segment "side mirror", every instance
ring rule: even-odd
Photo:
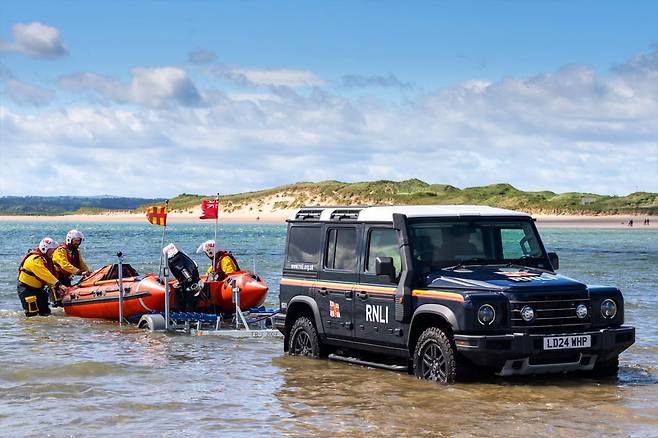
[[[558,270],[559,268],[559,258],[556,252],[548,252],[547,255],[553,270]]]
[[[381,276],[387,276],[391,279],[391,283],[395,281],[396,275],[392,257],[376,257],[375,270],[376,275]]]

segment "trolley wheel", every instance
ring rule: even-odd
[[[165,331],[165,319],[162,315],[158,314],[148,314],[141,317],[138,323],[138,328],[146,329],[152,332],[155,331]]]

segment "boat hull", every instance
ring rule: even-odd
[[[119,315],[118,281],[112,281],[108,284],[96,284],[92,286],[72,288],[71,293],[63,299],[63,306],[66,314],[72,316],[117,320]],[[123,280],[124,289],[123,306],[123,314],[125,318],[130,319],[144,314],[164,311],[164,286],[155,276],[149,276],[142,278],[127,278]]]
[[[240,271],[228,275],[223,281],[206,281],[203,294],[197,304],[197,311],[216,314],[234,312],[236,307],[232,295],[233,288],[240,288],[240,307],[246,309],[261,306],[264,302],[269,288],[258,276],[247,271]],[[119,320],[119,285],[116,279],[106,280],[100,275],[93,275],[70,289],[69,293],[62,300],[65,313],[70,316],[115,320]],[[142,277],[129,277],[123,278],[124,295],[123,300],[123,314],[125,319],[136,319],[145,314],[163,312],[165,305],[165,285],[153,273]],[[176,311],[175,289],[179,286],[176,280],[170,280],[170,310]],[[96,272],[103,273],[107,271],[105,267]]]

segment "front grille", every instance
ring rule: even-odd
[[[526,299],[519,299],[510,301],[512,314],[511,323],[512,328],[533,333],[555,333],[578,332],[587,330],[591,324],[591,315],[592,311],[589,298],[583,296],[582,291],[572,293],[548,294],[535,295],[530,293]],[[524,321],[521,316],[521,309],[527,305],[531,306],[535,313],[534,319],[528,322]],[[585,304],[588,308],[588,316],[583,319],[578,318],[575,307],[580,304]]]

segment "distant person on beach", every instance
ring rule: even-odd
[[[631,220],[633,219],[629,220],[628,225],[629,227],[633,227],[633,220]]]
[[[84,238],[83,232],[73,229],[67,233],[65,242],[58,246],[53,255],[53,261],[58,273],[58,278],[64,285],[71,286],[72,277],[76,275],[80,275],[84,276],[89,274],[89,269],[84,260],[80,252],[80,246]]]
[[[38,315],[46,316],[52,314],[49,307],[47,287],[53,289],[53,293],[56,297],[57,292],[65,292],[69,289],[61,283],[57,277],[57,272],[52,260],[52,256],[58,244],[52,239],[47,237],[42,239],[37,248],[30,251],[23,259],[20,264],[17,281],[17,292],[26,316],[30,317]]]
[[[214,259],[214,266],[210,266],[207,271],[208,279],[222,280],[229,274],[240,270],[238,263],[232,253],[218,248],[214,240],[208,240],[200,245],[197,249],[197,253],[204,252],[211,261]]]

